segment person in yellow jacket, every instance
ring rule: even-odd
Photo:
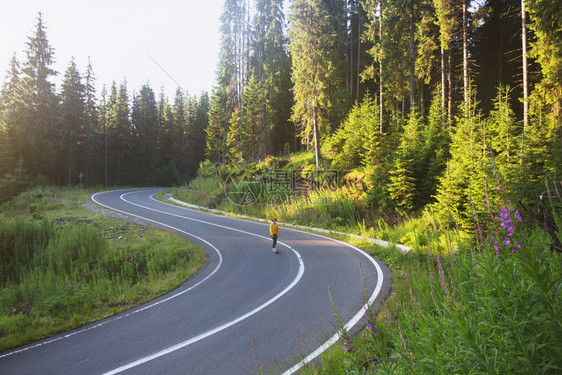
[[[276,247],[277,239],[277,238],[279,234],[279,226],[278,226],[276,218],[273,218],[271,223],[270,226],[270,234],[272,238],[273,242],[273,246],[272,251],[273,253],[277,253]]]

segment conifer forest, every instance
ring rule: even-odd
[[[53,71],[54,49],[50,44],[41,12],[24,48],[25,57],[19,61],[15,55],[5,72],[0,99],[0,189],[6,198],[37,184],[77,185],[79,173],[85,186],[181,185],[195,176],[202,161],[226,166],[257,162],[303,150],[312,151],[316,168],[355,171],[373,207],[396,207],[407,212],[418,211],[431,202],[438,213],[446,211],[458,222],[468,222],[486,203],[486,191],[504,189],[518,198],[536,197],[545,189],[545,179],[562,180],[562,8],[558,0],[292,0],[225,0],[221,20],[221,45],[215,85],[209,94],[192,95],[178,88],[175,98],[155,93],[149,84],[133,89],[125,82],[97,82],[93,62],[81,73],[73,59],[64,72]],[[60,90],[53,83],[54,76],[64,76]]]
[[[297,224],[353,244],[386,265],[392,273],[388,294],[369,300],[364,282],[364,324],[359,332],[347,330],[328,285],[324,292],[331,302],[341,346],[332,345],[318,360],[307,363],[299,340],[290,360],[302,360],[301,374],[562,374],[562,0],[224,0],[220,22],[220,45],[214,85],[199,95],[178,89],[171,99],[148,84],[131,88],[127,82],[98,82],[94,62],[68,61],[64,73],[53,69],[56,47],[49,42],[47,14],[39,13],[22,51],[16,51],[0,82],[0,217],[0,261],[0,351],[58,332],[72,324],[93,321],[89,310],[82,319],[60,301],[70,301],[79,312],[92,300],[86,292],[69,292],[69,287],[90,290],[110,307],[119,305],[126,294],[116,281],[131,288],[131,304],[145,298],[146,273],[158,275],[187,269],[183,241],[169,251],[167,242],[154,237],[163,251],[145,254],[156,246],[151,243],[123,251],[116,224],[89,224],[82,214],[68,213],[61,201],[107,188],[164,186],[176,200],[267,221],[276,217],[281,225]],[[69,245],[88,255],[83,263],[71,261],[57,238],[118,240],[104,251]],[[53,254],[76,268],[70,274],[36,276]],[[161,257],[162,269],[133,272],[141,261]],[[37,333],[37,327],[48,324],[57,315],[64,325]],[[62,285],[53,298],[29,299],[53,288]],[[197,52],[177,50],[177,59],[197,59]],[[254,340],[253,349],[258,374],[276,372],[260,366]],[[94,274],[108,276],[91,287],[84,280]],[[318,244],[313,256],[335,263]],[[204,262],[204,252],[195,252],[194,273]],[[52,209],[65,218],[53,218],[45,210]],[[1,341],[7,331],[20,338]],[[98,266],[108,265],[109,271],[97,272]],[[313,337],[309,342],[324,342],[324,337]],[[178,277],[174,282],[183,283],[189,275]],[[336,282],[345,284],[344,276],[337,275]]]

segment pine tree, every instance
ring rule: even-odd
[[[58,119],[58,101],[54,89],[54,85],[49,79],[57,73],[50,67],[54,61],[54,52],[48,41],[41,13],[39,13],[34,35],[28,39],[26,54],[26,60],[23,65],[22,70],[20,101],[23,107],[20,114],[22,121],[16,125],[18,136],[13,138],[18,158],[23,158],[23,168],[28,169],[35,176],[41,175],[55,177],[59,168],[56,163],[56,151]]]
[[[193,127],[190,130],[190,154],[190,169],[188,173],[188,177],[194,177],[201,162],[205,159],[206,141],[206,130],[209,125],[210,102],[208,92],[202,92],[198,101],[193,103],[195,107],[195,119]]]
[[[67,185],[72,185],[79,173],[84,168],[79,164],[78,149],[78,145],[84,143],[79,141],[86,125],[85,87],[81,82],[81,77],[79,73],[74,59],[72,59],[65,73],[65,77],[62,86],[62,90],[60,95],[61,103],[62,126],[58,135],[61,142],[60,146],[63,151],[60,160],[67,160]]]
[[[178,170],[178,173],[182,175],[186,175],[190,164],[189,155],[189,151],[190,143],[189,139],[190,135],[190,129],[193,125],[195,115],[192,101],[188,93],[184,93],[178,86],[172,108],[175,124],[178,130],[178,137],[175,142],[176,143],[175,147],[174,164]]]
[[[15,55],[11,59],[9,70],[3,85],[0,95],[0,179],[5,174],[15,168],[18,158],[22,158],[17,153],[14,144],[18,135],[19,129],[23,128],[22,119],[21,115],[25,109],[25,106],[21,99],[22,94],[20,85],[21,75],[21,69]]]
[[[441,178],[436,197],[436,214],[444,221],[470,231],[473,227],[475,213],[483,213],[486,207],[486,201],[491,195],[486,194],[493,188],[491,176],[492,162],[488,147],[489,139],[486,130],[486,123],[483,119],[475,99],[475,94],[471,93],[469,102],[463,106],[463,114],[457,119],[455,128],[451,130],[450,158],[447,162],[445,173]]]
[[[100,181],[103,181],[103,186],[108,187],[108,159],[109,155],[108,118],[108,112],[112,103],[110,98],[108,96],[105,84],[102,88],[101,97],[98,110],[98,123],[97,121],[99,136],[96,140],[95,145],[95,158],[96,162],[94,164],[99,170],[104,172],[100,176]],[[115,84],[112,84],[112,95],[115,91]]]
[[[419,206],[421,189],[423,182],[427,176],[427,167],[426,163],[427,159],[423,153],[424,149],[424,141],[422,137],[422,128],[420,115],[415,112],[410,115],[406,124],[400,137],[400,145],[394,158],[394,165],[390,172],[390,184],[388,189],[391,197],[396,200],[398,205],[407,210],[410,210],[416,206]]]
[[[451,85],[451,81],[452,77],[450,76],[451,68],[450,64],[451,42],[456,22],[453,11],[453,0],[433,0],[439,28],[440,55],[441,59],[441,84],[442,106],[444,108],[448,108],[447,115],[448,123],[451,123],[452,118],[452,114],[451,110],[452,106]],[[449,70],[447,70],[447,61],[449,64]],[[446,97],[448,97],[448,104],[446,104]],[[442,121],[445,122],[445,117]],[[446,84],[448,80],[449,85]]]
[[[127,150],[131,140],[131,128],[129,114],[129,109],[128,94],[125,80],[119,87],[118,92],[114,81],[112,85],[108,108],[107,119],[107,126],[111,156],[110,160],[114,162],[114,169],[113,174],[115,177],[115,182],[116,186],[121,186],[124,173],[131,173],[130,169],[126,170],[128,159]]]
[[[132,148],[132,161],[136,164],[134,178],[136,183],[145,184],[154,183],[157,168],[158,142],[160,134],[159,130],[158,113],[156,100],[154,92],[148,84],[144,84],[141,88],[138,95],[133,96],[133,103],[131,113],[131,123],[134,134],[134,144]]]
[[[263,160],[267,155],[271,153],[271,131],[274,126],[273,122],[271,106],[266,89],[260,85],[256,77],[252,75],[248,83],[244,96],[245,105],[243,115],[244,128],[246,132],[247,143],[249,153],[248,158],[252,161]]]
[[[555,0],[528,0],[528,8],[530,20],[529,27],[534,33],[535,39],[531,44],[530,55],[535,58],[541,68],[542,80],[534,87],[530,100],[532,104],[529,110],[532,115],[535,129],[529,129],[529,147],[539,148],[542,143],[547,151],[546,155],[544,173],[558,179],[562,178],[562,124],[560,120],[562,114],[562,9],[559,2]]]
[[[427,170],[427,176],[421,181],[420,188],[420,196],[425,198],[424,202],[432,201],[437,189],[439,179],[443,173],[449,156],[450,137],[443,124],[442,120],[445,113],[444,109],[441,105],[441,94],[438,88],[433,94],[433,98],[430,107],[426,126],[422,129],[424,143],[423,148],[423,154],[426,160]]]
[[[520,146],[522,131],[520,123],[516,121],[515,115],[510,105],[510,87],[499,86],[498,93],[494,105],[494,110],[489,113],[487,129],[489,133],[491,150],[494,156],[495,166],[497,169],[498,176],[506,186],[513,187],[521,181],[520,168]]]
[[[230,113],[236,108],[242,108],[242,96],[245,86],[247,71],[247,59],[248,53],[246,11],[246,0],[226,0],[224,4],[223,12],[220,19],[221,23],[221,33],[222,37],[218,71],[217,84],[225,90],[228,109]]]
[[[376,69],[374,64],[365,68],[361,74],[363,79],[378,79],[379,122],[379,133],[382,134],[384,130],[383,121],[384,123],[384,79],[383,70],[384,62],[384,53],[382,40],[383,36],[384,22],[383,24],[384,5],[382,1],[376,0],[364,0],[362,3],[369,21],[367,24],[367,28],[362,35],[374,45],[367,50],[369,54],[373,59],[374,63],[378,63],[378,69]]]
[[[291,115],[292,99],[290,89],[290,61],[286,48],[287,40],[284,34],[284,27],[285,19],[282,10],[283,0],[258,0],[255,4],[255,14],[253,22],[251,65],[249,71],[250,77],[247,88],[251,85],[252,75],[264,92],[262,107],[263,116],[269,124],[269,128],[263,128],[266,133],[262,135],[267,139],[267,149],[263,152],[276,154],[282,151],[286,144],[291,144],[294,136],[291,125],[288,121]],[[245,105],[251,105],[255,106],[259,103],[251,103],[244,99]]]
[[[336,79],[337,64],[333,64],[335,56],[334,46],[336,31],[330,14],[330,10],[325,3],[319,0],[296,0],[292,3],[290,16],[291,28],[289,32],[289,47],[292,57],[292,79],[294,86],[293,122],[300,124],[301,136],[308,143],[311,136],[316,160],[316,167],[320,168],[320,131],[329,132],[330,125],[328,109],[332,104],[332,94],[328,89],[332,86],[331,79]]]
[[[213,90],[211,97],[208,118],[208,125],[206,129],[206,146],[205,155],[211,162],[218,163],[223,163],[226,159],[226,140],[229,126],[229,122],[231,114],[225,106],[226,100],[226,94],[223,88],[218,87]]]
[[[176,153],[175,147],[175,143],[178,138],[178,130],[174,118],[173,109],[169,102],[167,97],[165,97],[163,92],[161,92],[158,104],[158,114],[160,133],[161,131],[159,142],[159,158],[158,167],[161,169],[169,165],[174,161],[174,157]]]
[[[245,128],[245,124],[241,110],[235,110],[232,114],[229,123],[229,127],[226,141],[226,145],[228,149],[228,156],[227,156],[229,163],[236,165],[242,163],[246,160],[248,160],[248,152],[249,140]]]
[[[90,180],[90,171],[94,166],[94,154],[97,125],[98,115],[98,109],[96,101],[96,94],[95,83],[96,79],[94,75],[90,59],[89,58],[85,78],[84,88],[85,90],[85,125],[83,162],[84,168],[84,185],[87,186]]]

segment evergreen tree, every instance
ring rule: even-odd
[[[449,134],[444,127],[442,120],[444,117],[445,111],[441,104],[441,93],[438,88],[434,93],[429,112],[426,126],[422,129],[424,143],[423,148],[423,153],[427,167],[427,175],[421,181],[419,194],[423,202],[427,203],[433,200],[436,193],[438,182],[444,171],[449,155],[450,138]]]
[[[456,22],[453,11],[454,5],[454,0],[433,0],[435,11],[437,18],[437,23],[439,27],[439,37],[441,64],[441,83],[442,107],[447,109],[446,114],[447,112],[448,123],[451,123],[452,119],[452,103],[451,64],[451,40],[452,40]],[[446,103],[446,97],[448,98]]]
[[[494,105],[494,110],[489,113],[487,128],[489,133],[491,152],[493,152],[496,170],[500,179],[505,186],[516,187],[519,183],[521,179],[520,170],[520,145],[522,131],[520,123],[516,121],[515,115],[510,105],[510,88],[501,86],[500,85]]]
[[[161,169],[169,165],[174,161],[174,157],[176,153],[175,147],[175,143],[178,138],[178,133],[179,133],[174,120],[173,109],[168,100],[161,91],[158,107],[158,112],[159,126],[161,133],[159,143],[159,160],[158,167]]]
[[[10,67],[2,88],[0,95],[0,179],[6,173],[16,167],[16,163],[19,157],[14,147],[15,142],[19,129],[23,127],[21,114],[22,116],[25,106],[21,98],[22,93],[20,85],[21,75],[21,69],[15,55],[11,59]]]
[[[190,144],[189,138],[190,136],[190,129],[193,125],[195,108],[193,106],[192,100],[187,92],[184,96],[184,92],[178,87],[176,90],[174,101],[172,108],[173,116],[178,133],[178,137],[175,141],[175,147],[174,164],[181,175],[186,175],[187,173],[189,163],[189,156],[188,156]]]
[[[111,155],[109,159],[114,162],[113,166],[109,168],[110,176],[113,169],[113,176],[115,176],[115,185],[120,187],[123,181],[124,172],[127,174],[132,172],[131,168],[127,165],[129,146],[131,142],[131,127],[129,115],[129,109],[128,94],[125,80],[119,87],[118,92],[114,81],[112,85],[107,115],[107,126],[110,151]]]
[[[103,186],[108,187],[108,161],[109,153],[108,120],[108,112],[112,103],[110,97],[108,97],[106,86],[104,85],[102,89],[101,97],[98,109],[97,133],[100,135],[96,137],[95,148],[95,160],[94,164],[99,172],[98,177],[100,181],[103,181]],[[112,95],[115,91],[115,84],[113,84],[111,90]]]
[[[293,90],[295,103],[293,107],[293,122],[300,124],[301,134],[307,145],[312,137],[316,160],[316,167],[320,168],[320,144],[321,132],[329,133],[331,128],[330,119],[330,111],[336,110],[333,102],[338,96],[337,84],[342,81],[337,77],[338,57],[335,49],[337,20],[334,19],[331,8],[326,3],[319,0],[296,0],[292,3],[290,17],[291,27],[289,33],[289,47],[292,57],[292,79],[294,86]]]
[[[205,159],[206,145],[206,130],[209,125],[210,102],[209,97],[207,92],[202,92],[197,102],[192,104],[196,107],[195,112],[195,120],[194,125],[190,130],[189,134],[190,144],[189,152],[190,168],[188,172],[188,177],[192,177],[195,176],[201,162]]]
[[[210,103],[208,118],[208,126],[206,129],[206,146],[205,155],[211,162],[218,163],[223,163],[226,159],[226,141],[231,113],[225,108],[226,96],[224,89],[218,87],[213,90]]]
[[[533,127],[526,136],[529,144],[523,147],[537,150],[542,147],[546,150],[544,162],[545,164],[544,173],[556,179],[562,179],[562,123],[560,119],[562,115],[562,9],[559,2],[555,0],[528,0],[528,7],[530,22],[529,27],[534,33],[535,39],[531,44],[530,55],[535,58],[541,68],[542,79],[535,87],[531,95],[530,113],[534,121]]]
[[[242,108],[242,96],[246,79],[247,69],[247,60],[249,44],[247,38],[248,29],[246,19],[246,0],[226,0],[224,4],[223,12],[221,16],[221,32],[222,36],[221,45],[221,50],[219,56],[219,65],[217,82],[225,91],[227,101],[226,103],[230,113],[236,108]]]
[[[248,154],[249,138],[246,131],[243,116],[240,110],[235,110],[232,114],[229,123],[228,133],[226,139],[226,145],[228,149],[228,162],[234,165],[242,163],[246,160],[248,160]]]
[[[98,116],[98,110],[96,100],[96,94],[95,83],[96,79],[94,75],[90,59],[89,58],[85,78],[84,88],[85,102],[85,129],[83,149],[84,181],[84,185],[88,185],[90,178],[90,171],[94,166],[94,156],[96,133]]]
[[[451,138],[450,157],[447,163],[445,173],[440,179],[440,183],[437,192],[435,205],[438,216],[449,225],[457,225],[466,230],[473,230],[474,214],[485,212],[486,200],[492,196],[488,194],[493,179],[487,180],[491,175],[491,156],[487,145],[489,141],[487,137],[485,122],[475,102],[475,95],[470,94],[471,100],[464,106],[463,114],[456,121],[457,125],[452,131]]]
[[[396,201],[398,205],[407,210],[411,210],[415,207],[419,207],[419,203],[423,197],[419,195],[422,191],[421,187],[427,175],[427,159],[423,153],[424,149],[424,144],[421,120],[420,116],[414,112],[409,118],[400,137],[400,145],[394,158],[394,165],[390,172],[390,176],[389,195]]]
[[[290,61],[286,48],[287,40],[284,34],[284,27],[285,19],[282,10],[283,0],[257,0],[255,4],[256,13],[253,20],[252,54],[251,65],[249,73],[257,78],[257,82],[264,92],[262,107],[263,116],[265,121],[269,122],[269,128],[263,128],[266,133],[262,135],[267,138],[267,148],[265,152],[277,154],[290,144],[294,136],[289,120],[291,113],[292,99],[290,89]],[[258,103],[251,103],[244,99],[246,105],[251,105],[255,107]],[[250,76],[248,88],[252,81]]]
[[[79,73],[74,59],[72,59],[69,66],[66,71],[60,96],[61,104],[62,126],[58,135],[61,142],[59,147],[64,151],[59,160],[67,160],[67,183],[69,186],[73,184],[82,168],[79,162],[78,151],[78,145],[83,143],[80,139],[86,125],[85,87],[81,82],[81,77]]]
[[[132,160],[135,166],[134,182],[142,184],[148,184],[153,183],[155,179],[158,159],[158,145],[159,133],[158,110],[154,92],[148,84],[144,84],[141,88],[138,95],[133,96],[133,103],[131,113],[131,123],[134,134],[134,140],[135,144],[132,148]]]
[[[23,159],[23,168],[27,169],[35,176],[41,175],[53,178],[61,167],[57,167],[56,152],[58,117],[58,101],[54,89],[54,85],[49,79],[57,73],[50,67],[54,61],[54,52],[48,41],[41,13],[39,13],[34,35],[28,39],[26,54],[26,60],[22,67],[21,90],[18,101],[22,103],[21,122],[14,125],[16,136],[12,138],[15,143],[15,149],[19,159]]]

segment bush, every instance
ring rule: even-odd
[[[517,211],[505,206],[496,220],[496,228],[485,238],[480,238],[478,248],[460,244],[457,251],[447,255],[437,255],[429,259],[403,281],[376,319],[378,331],[364,343],[359,339],[344,348],[348,357],[344,365],[346,373],[359,374],[367,368],[382,374],[398,373],[441,374],[559,374],[562,369],[562,297],[562,271],[560,254],[550,251],[549,237],[539,231],[527,232]],[[370,359],[362,360],[350,349],[360,344]],[[367,322],[373,328],[373,319]]]

